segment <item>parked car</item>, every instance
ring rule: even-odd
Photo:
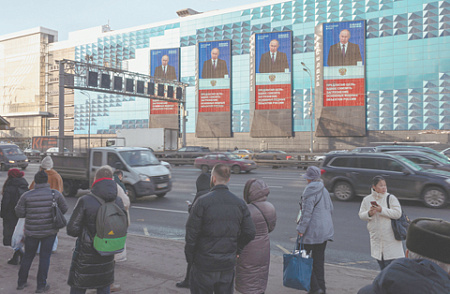
[[[254,152],[249,150],[243,149],[238,149],[240,150],[236,150],[232,152],[234,154],[242,158],[249,159],[247,158],[251,157],[249,156],[254,154]]]
[[[28,163],[28,159],[16,144],[0,144],[0,170],[6,171],[14,167],[19,167],[23,170],[27,169]]]
[[[342,153],[346,153],[349,151],[347,150],[334,150],[336,151],[331,151],[323,155],[318,155],[313,157],[314,160],[317,161],[323,161],[326,157],[326,156],[330,154]]]
[[[433,208],[440,208],[445,206],[449,202],[450,188],[450,173],[442,170],[426,169],[407,159],[401,156],[387,153],[342,153],[340,154],[331,154],[327,156],[321,166],[322,178],[326,187],[329,191],[333,191],[334,195],[338,200],[347,201],[351,199],[355,196],[365,196],[370,194],[371,183],[374,176],[381,175],[387,180],[388,191],[400,199],[416,200],[420,200],[427,206]]]
[[[350,152],[357,153],[370,153],[375,152],[375,148],[373,147],[358,147],[354,149]]]
[[[212,153],[195,159],[194,166],[200,169],[206,173],[213,168],[214,164],[221,163],[228,165],[231,169],[233,173],[238,174],[242,171],[244,171],[248,173],[252,170],[257,168],[256,163],[252,160],[243,159],[236,155],[232,153],[228,152],[221,153]]]
[[[380,152],[401,151],[418,151],[433,154],[440,157],[446,160],[446,156],[439,152],[431,148],[427,147],[419,146],[399,145],[381,145],[383,146],[379,146],[375,147],[375,152]]]
[[[196,146],[185,146],[172,153],[169,153],[165,156],[168,158],[194,158],[206,155],[208,153],[210,153],[210,149],[208,147]]]
[[[402,156],[423,167],[423,168],[430,169],[430,168],[448,171],[450,172],[450,159],[444,159],[440,157],[430,153],[421,152],[417,151],[392,151],[386,153]]]
[[[264,150],[259,153],[255,154],[254,157],[255,159],[266,160],[287,160],[292,159],[292,156],[287,154],[286,152],[278,150]]]
[[[448,157],[449,159],[450,157],[450,148],[448,148],[440,152],[442,154]]]
[[[47,149],[45,153],[47,154],[45,155],[55,155],[59,154],[59,147],[52,147],[48,149]],[[70,150],[68,148],[64,147],[64,153],[70,153]]]
[[[25,148],[27,149],[24,149],[23,153],[27,156],[39,156],[41,155],[41,151],[39,150],[34,149],[30,148]]]

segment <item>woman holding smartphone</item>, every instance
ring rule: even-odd
[[[388,193],[385,179],[380,176],[375,176],[372,181],[372,193],[364,198],[361,204],[359,215],[360,219],[368,222],[367,226],[370,236],[371,256],[377,260],[381,270],[382,270],[394,260],[405,256],[403,249],[402,242],[395,239],[391,224],[391,219],[397,219],[401,217],[402,212],[400,204],[397,198],[393,195]],[[389,200],[389,209],[387,202],[388,195],[390,195]]]

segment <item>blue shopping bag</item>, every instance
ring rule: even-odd
[[[298,247],[299,237],[297,237],[296,245],[292,253],[288,254],[283,254],[283,286],[296,289],[310,291],[310,285],[312,269],[313,261],[312,257],[306,258],[302,257],[302,255],[297,249]],[[300,249],[302,249],[302,244],[300,240]]]

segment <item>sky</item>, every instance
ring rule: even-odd
[[[200,12],[229,8],[260,2],[268,2],[259,0],[134,0],[54,0],[0,0],[1,11],[0,24],[0,36],[41,26],[58,31],[58,41],[68,40],[68,32],[104,25],[109,23],[112,30],[118,30],[163,21],[177,19],[176,11],[185,8],[191,8]]]

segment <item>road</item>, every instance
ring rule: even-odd
[[[139,199],[133,204],[130,214],[132,223],[128,231],[133,233],[163,238],[183,240],[185,233],[185,224],[188,216],[186,200],[193,200],[196,190],[195,181],[201,171],[190,166],[179,166],[172,169],[173,190],[164,197],[148,196]],[[232,192],[241,197],[245,182],[251,178],[261,178],[269,185],[271,192],[268,199],[275,207],[277,212],[277,224],[275,230],[270,234],[271,242],[271,253],[277,255],[283,254],[285,250],[292,250],[296,236],[296,229],[295,218],[298,212],[300,196],[306,185],[306,181],[300,178],[303,170],[285,168],[281,169],[260,168],[249,174],[232,175],[229,186]],[[365,222],[359,219],[358,214],[361,198],[356,199],[350,202],[340,202],[333,197],[334,211],[333,217],[335,233],[334,241],[328,243],[326,253],[326,263],[349,265],[367,269],[379,269],[376,261],[370,257],[369,238]],[[412,219],[423,217],[439,218],[450,221],[450,208],[438,209],[432,209],[422,206],[420,202],[408,201],[401,201],[402,207],[406,214]],[[30,164],[26,171],[26,178],[30,183],[38,168],[38,164]],[[67,198],[70,207],[69,216],[76,202],[76,198]],[[6,172],[2,172],[0,178],[1,186],[6,178]],[[80,191],[77,196],[87,193],[87,191]]]

